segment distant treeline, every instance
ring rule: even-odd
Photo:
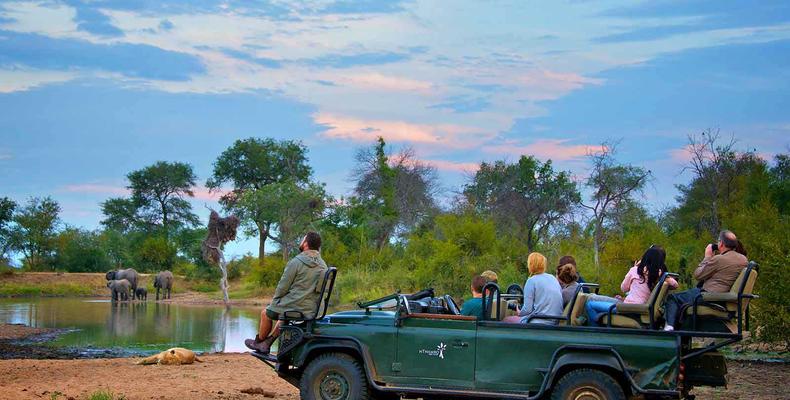
[[[257,137],[237,141],[218,156],[205,186],[224,193],[219,201],[225,212],[240,216],[244,234],[259,238],[259,252],[231,262],[231,278],[243,277],[247,285],[272,287],[279,277],[284,260],[295,253],[300,236],[310,228],[323,234],[323,258],[340,268],[337,287],[341,301],[350,302],[395,292],[431,287],[458,297],[467,296],[471,276],[489,268],[499,273],[501,283],[523,283],[527,276],[525,261],[529,251],[541,251],[555,264],[561,255],[574,255],[585,280],[602,283],[602,293],[615,294],[625,272],[650,244],[661,244],[667,249],[669,270],[680,273],[684,286],[692,285],[691,273],[702,257],[704,246],[715,239],[720,229],[732,229],[744,244],[750,258],[761,264],[757,290],[762,297],[753,304],[761,338],[768,340],[786,340],[790,326],[788,250],[790,246],[790,156],[785,152],[768,161],[751,151],[737,151],[735,141],[722,139],[715,130],[689,136],[687,169],[692,181],[679,187],[676,205],[653,214],[647,210],[641,193],[653,176],[646,168],[618,161],[615,144],[604,144],[589,156],[590,172],[579,184],[568,171],[556,170],[552,162],[525,155],[514,162],[483,163],[461,188],[455,188],[450,207],[440,207],[436,199],[443,195],[433,167],[417,159],[408,147],[392,153],[382,139],[356,153],[353,194],[334,199],[314,177],[302,143]],[[170,269],[192,278],[216,279],[218,272],[200,258],[200,242],[206,233],[188,200],[198,182],[190,164],[161,161],[127,175],[130,196],[108,199],[102,203],[102,230],[90,231],[65,225],[59,220],[60,205],[50,198],[33,198],[20,205],[7,198],[0,199],[0,250],[5,261],[17,255],[26,271],[103,271],[118,267],[133,267],[142,272]],[[277,252],[265,250],[274,241]]]

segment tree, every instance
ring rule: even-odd
[[[569,171],[554,172],[551,160],[543,163],[531,156],[521,156],[517,163],[509,164],[503,160],[492,163],[482,163],[480,168],[464,188],[464,194],[467,200],[477,211],[492,216],[500,229],[517,237],[524,237],[529,251],[533,251],[537,245],[548,233],[553,224],[570,213],[574,205],[580,201],[580,196],[575,183],[571,180]]]
[[[299,141],[280,141],[270,138],[249,138],[242,140],[238,140],[221,154],[214,163],[213,173],[205,185],[212,190],[221,190],[223,185],[228,184],[232,185],[232,189],[221,197],[220,202],[225,210],[240,217],[246,234],[251,236],[257,234],[259,238],[259,262],[264,262],[266,240],[273,237],[272,226],[275,222],[271,218],[273,214],[267,211],[268,204],[253,201],[239,202],[246,192],[262,190],[271,185],[289,182],[299,185],[307,183],[312,172],[305,155],[307,150]]]
[[[0,262],[4,262],[7,261],[7,255],[11,249],[12,245],[12,231],[11,224],[13,220],[14,212],[17,206],[15,202],[7,197],[0,198]]]
[[[775,157],[775,166],[770,170],[771,176],[770,186],[772,193],[772,198],[780,213],[784,215],[790,214],[790,154],[777,154]]]
[[[735,143],[734,137],[725,143],[721,143],[719,130],[708,129],[699,135],[689,135],[687,150],[690,156],[688,164],[682,171],[691,171],[694,175],[692,184],[684,186],[678,186],[682,196],[693,197],[703,202],[705,207],[705,214],[699,219],[700,229],[705,230],[714,238],[721,229],[721,223],[720,202],[727,199],[732,191],[732,183],[736,176],[734,165],[737,153],[733,150]],[[699,189],[701,196],[692,196],[693,189]]]
[[[269,184],[260,189],[246,191],[239,200],[238,205],[243,214],[239,217],[242,219],[267,221],[269,225],[267,236],[280,245],[283,259],[286,260],[305,232],[317,221],[322,218],[327,200],[327,196],[323,185],[313,183],[301,184],[291,181]],[[249,212],[255,212],[255,214],[246,214]]]
[[[58,234],[56,239],[57,247],[55,259],[57,267],[68,272],[103,272],[110,268],[110,261],[100,244],[99,234],[93,232],[72,228],[67,228]]]
[[[607,240],[605,226],[608,222],[616,220],[620,211],[630,210],[629,204],[634,194],[641,192],[652,173],[648,170],[631,165],[618,163],[614,157],[616,145],[603,143],[600,151],[589,153],[592,164],[592,169],[585,185],[592,190],[591,204],[580,204],[592,212],[594,262],[597,268],[600,268],[599,255]]]
[[[149,230],[154,224],[150,221],[145,221],[138,211],[138,206],[131,198],[112,198],[101,203],[101,209],[106,218],[100,222],[108,229],[123,233],[127,233],[133,230],[138,229]]]
[[[19,210],[13,217],[14,226],[11,237],[14,245],[24,256],[24,266],[32,270],[40,270],[51,266],[52,257],[56,247],[56,232],[60,223],[59,214],[61,209],[58,203],[49,197],[44,198],[31,198],[26,205]]]
[[[435,213],[437,209],[434,198],[438,190],[438,182],[435,168],[417,160],[412,148],[404,148],[397,154],[389,156],[386,152],[386,143],[380,136],[373,147],[360,149],[356,155],[357,164],[353,173],[357,180],[354,192],[355,198],[351,201],[360,205],[367,215],[367,224],[370,229],[377,248],[381,248],[388,243],[392,236],[409,231]]]
[[[192,189],[195,185],[196,178],[191,165],[179,162],[172,163],[160,161],[152,165],[128,174],[129,188],[132,192],[132,200],[137,209],[136,214],[140,216],[145,220],[154,222],[162,227],[165,238],[168,238],[170,227],[193,226],[199,225],[199,218],[192,211],[190,203],[183,198],[188,197],[195,197]]]

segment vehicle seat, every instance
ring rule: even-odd
[[[587,293],[584,293],[584,289],[595,288],[597,292],[598,285],[590,283],[579,284],[576,290],[573,299],[564,307],[563,314],[567,319],[559,322],[559,325],[564,325],[577,326],[584,325],[579,321],[579,317],[584,313],[584,307],[591,294]]]
[[[694,323],[693,317],[696,309],[696,316],[715,318],[727,322],[728,328],[734,332],[738,332],[738,317],[746,315],[750,300],[758,297],[752,294],[758,276],[757,265],[755,262],[750,262],[748,266],[743,269],[732,285],[730,291],[722,293],[703,292],[698,300],[695,308],[694,304],[686,309],[686,315],[692,317],[692,323]],[[739,299],[741,299],[739,310]]]
[[[489,312],[489,318],[492,320],[502,321],[508,314],[508,302],[504,299],[500,299],[499,302],[500,306],[499,309],[499,313],[497,316],[497,308],[495,304],[488,308],[491,310]]]
[[[677,274],[664,273],[656,285],[646,303],[642,304],[621,303],[617,303],[616,308],[611,315],[607,314],[602,315],[600,323],[607,326],[630,328],[638,328],[647,327],[653,329],[657,328],[657,322],[663,314],[662,307],[671,289],[666,280],[669,276],[677,277]]]

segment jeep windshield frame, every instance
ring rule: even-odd
[[[358,307],[367,311],[371,309],[381,310],[388,309],[394,309],[399,307],[400,303],[400,292],[396,292],[396,293],[373,300],[365,302],[358,302],[357,305]]]

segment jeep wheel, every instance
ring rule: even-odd
[[[567,373],[552,390],[551,395],[551,400],[625,400],[624,392],[618,382],[614,380],[611,376],[601,371],[588,369],[581,369]]]
[[[315,358],[305,369],[300,382],[300,394],[302,400],[368,400],[368,383],[363,369],[353,357],[342,353],[328,353]]]

